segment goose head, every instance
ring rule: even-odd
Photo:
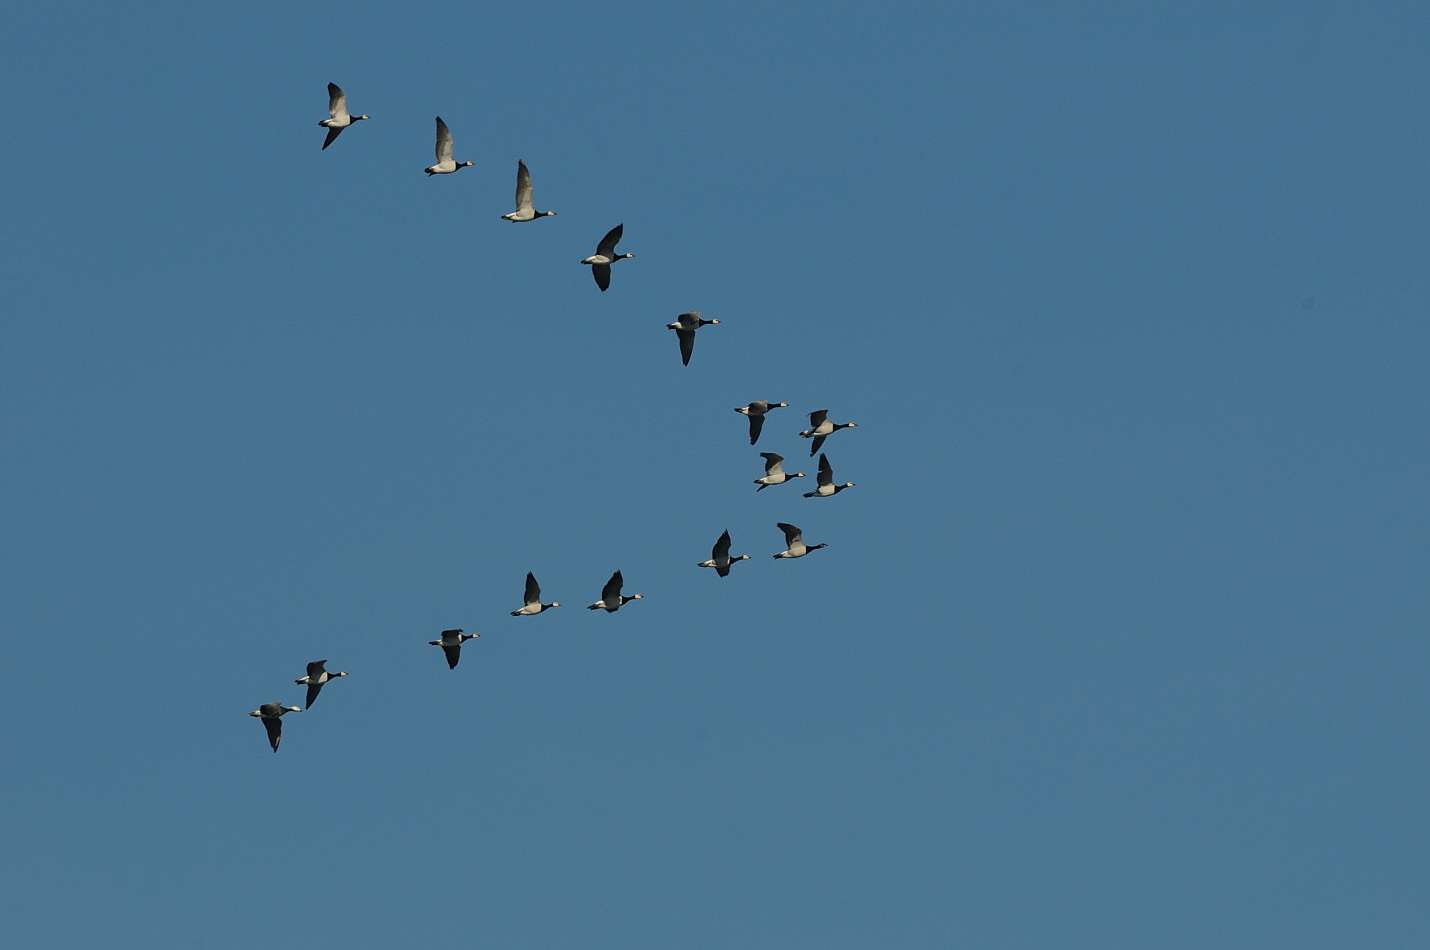
[[[802,471],[788,474],[788,477],[791,478],[806,477],[806,473]]]
[[[465,160],[456,163],[457,170],[466,167],[473,167],[475,163],[469,160]]]
[[[631,259],[635,257],[634,252],[624,252],[616,255],[613,259],[614,260]]]
[[[547,210],[545,211],[540,211],[536,213],[536,217],[551,216],[556,216],[558,211],[552,210]]]
[[[361,115],[353,116],[352,119],[353,122],[367,120],[370,118],[366,113]]]
[[[721,321],[717,318],[713,318],[708,320],[702,318],[699,322],[699,326],[710,325],[718,325]]]
[[[790,405],[786,402],[781,401],[777,403],[771,404],[771,408],[778,408],[787,407]]]
[[[553,601],[545,606],[549,609],[552,608],[557,608],[561,607],[561,603]]]
[[[749,554],[739,554],[741,555],[732,556],[730,561],[747,560],[752,558]]]

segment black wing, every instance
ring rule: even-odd
[[[309,677],[317,677],[324,671],[326,660],[316,660],[309,662],[306,666],[306,672]]]
[[[712,559],[719,561],[727,557],[731,544],[731,538],[728,529],[722,533],[712,549]]]
[[[810,424],[811,428],[817,428],[826,420],[828,413],[828,409],[820,409],[814,411],[809,414]]]
[[[453,645],[449,646],[445,645],[442,648],[446,657],[447,663],[450,669],[454,669],[457,665],[459,661],[461,653],[461,649],[460,645]]]
[[[825,455],[821,452],[819,460],[819,468],[817,478],[817,484],[822,485],[832,484],[833,480],[833,474],[832,467]]]
[[[623,223],[614,227],[602,238],[597,247],[597,254],[611,258],[615,258],[615,247],[622,237],[623,231]]]
[[[763,415],[753,414],[748,415],[749,421],[749,441],[751,445],[756,444],[762,430],[764,419]]]
[[[311,708],[322,688],[322,684],[316,684],[310,683],[307,688],[305,704],[305,708]]]
[[[776,467],[781,465],[784,460],[783,456],[776,453],[768,452],[761,452],[761,457],[765,459],[766,463],[765,468],[766,474],[771,474]]]
[[[612,575],[603,588],[601,599],[605,602],[619,602],[621,595],[621,591],[623,584],[623,579],[621,571],[617,570]]]
[[[811,444],[810,455],[812,456],[820,450],[827,437],[826,435],[815,436]]]
[[[682,361],[682,365],[688,365],[692,355],[695,342],[695,334],[694,330],[680,329],[676,331],[678,337]]]
[[[321,150],[325,150],[336,140],[345,127],[329,127],[323,144]]]
[[[800,528],[791,524],[781,522],[776,525],[784,534],[787,546],[791,546],[796,542],[802,539],[802,532]]]
[[[277,752],[280,744],[282,727],[280,718],[263,718],[262,721],[266,730],[270,746],[275,753]]]
[[[609,264],[593,264],[592,269],[593,277],[599,289],[604,292],[608,289],[610,284],[611,268]]]
[[[524,596],[524,604],[530,605],[540,602],[540,589],[537,581],[533,573],[529,572],[526,577]]]

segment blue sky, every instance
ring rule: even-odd
[[[1428,940],[1426,842],[1426,420],[1427,12],[1417,4],[937,4],[481,5],[210,8],[8,2],[0,44],[9,146],[0,153],[5,624],[10,721],[0,913],[26,946],[254,945],[786,948],[1417,947]],[[826,445],[839,477],[860,486],[829,501],[798,498],[809,482],[753,494],[761,462],[732,406],[786,398],[760,442],[814,471],[798,432],[809,408],[861,423]],[[302,701],[292,681],[315,656],[353,673],[287,726],[276,757],[246,711],[266,700]],[[617,221],[636,256],[600,295],[578,262]],[[328,80],[372,118],[320,153]],[[518,157],[556,219],[507,225]],[[647,599],[612,616],[582,610],[617,566]],[[476,168],[428,181],[434,114]],[[683,369],[667,321],[691,307],[718,318]],[[723,580],[695,567],[724,528],[754,557]],[[534,619],[510,619],[528,569],[567,607]],[[454,673],[425,642],[448,625],[482,631]],[[774,562],[782,519],[832,546],[802,561]]]

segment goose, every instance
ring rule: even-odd
[[[519,160],[518,165],[515,198],[516,210],[501,216],[504,220],[520,223],[547,216],[554,216],[558,213],[554,210],[536,211],[533,203],[533,189],[529,171],[523,161]]]
[[[427,166],[424,170],[429,177],[438,174],[450,174],[475,164],[471,161],[454,161],[454,144],[452,135],[446,123],[439,116],[435,118],[436,125],[435,164]]]
[[[749,421],[749,437],[751,446],[756,444],[762,430],[765,414],[772,409],[787,407],[788,402],[772,402],[760,400],[749,403],[743,407],[736,407],[734,411],[747,416]]]
[[[827,437],[839,429],[853,427],[857,427],[857,423],[852,421],[844,423],[835,423],[829,420],[827,408],[810,412],[810,428],[799,433],[801,437],[813,439],[810,452],[811,457],[818,452]]]
[[[306,675],[294,680],[295,684],[308,686],[304,709],[310,708],[316,700],[323,686],[328,682],[337,678],[345,677],[349,674],[345,671],[329,673],[325,669],[326,660],[316,660],[308,663],[306,667]]]
[[[277,753],[281,740],[281,717],[290,712],[302,712],[301,708],[297,706],[285,706],[277,702],[263,703],[256,709],[249,712],[248,716],[261,718],[267,734],[269,742],[273,752]]]
[[[623,222],[611,229],[599,242],[596,253],[581,260],[581,264],[591,265],[593,277],[602,293],[607,290],[610,284],[611,266],[616,261],[635,257],[633,253],[626,252],[617,254],[614,247],[621,239],[623,232]]]
[[[695,334],[698,329],[706,325],[718,325],[721,321],[716,319],[705,320],[699,310],[679,314],[676,321],[666,325],[666,328],[676,331],[678,337],[681,356],[683,365],[688,365],[692,355],[695,341]]]
[[[325,150],[336,140],[343,130],[358,121],[368,120],[369,116],[365,114],[353,116],[348,111],[346,93],[337,85],[330,82],[327,86],[329,97],[329,119],[321,120],[317,125],[328,129],[321,150]]]
[[[608,612],[614,612],[628,602],[643,599],[643,594],[637,593],[627,596],[622,595],[623,578],[620,570],[616,570],[611,576],[603,588],[601,599],[589,605],[588,609],[592,610],[603,609]]]
[[[783,456],[772,452],[763,452],[759,454],[766,460],[764,476],[753,481],[760,487],[756,488],[757,493],[767,487],[782,484],[791,479],[806,476],[803,472],[788,473],[784,472],[782,464],[784,460]]]
[[[528,572],[526,576],[524,595],[524,607],[511,611],[511,616],[529,616],[538,614],[550,608],[556,608],[561,606],[559,602],[542,603],[539,584],[532,573]]]
[[[772,556],[777,559],[796,558],[804,556],[809,552],[827,547],[826,542],[814,545],[806,545],[802,538],[802,532],[800,528],[791,524],[781,522],[776,525],[784,534],[787,547],[785,551],[776,553]]]
[[[731,538],[729,533],[726,529],[713,546],[711,559],[699,563],[698,566],[702,568],[714,568],[719,576],[723,578],[729,574],[732,564],[737,561],[751,559],[749,554],[730,555]]]
[[[833,470],[825,454],[821,452],[819,460],[819,469],[817,475],[817,488],[813,491],[804,493],[803,497],[807,498],[818,497],[830,497],[845,489],[855,487],[855,483],[851,482],[836,484],[833,479]]]
[[[429,641],[429,645],[434,645],[442,647],[450,670],[454,669],[459,662],[462,642],[472,639],[476,639],[480,637],[479,633],[466,634],[459,628],[442,631],[440,639]]]

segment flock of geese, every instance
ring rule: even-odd
[[[307,688],[304,706],[267,702],[248,713],[263,723],[271,749],[277,753],[281,740],[283,715],[312,708],[326,683],[349,675],[346,671],[328,672],[325,659],[308,662],[305,674],[293,682]],[[819,455],[815,487],[804,498],[830,497],[855,486],[855,482],[835,482],[832,464],[822,450],[827,438],[841,429],[857,427],[854,421],[834,423],[825,408],[809,412],[809,427],[798,434],[811,441],[810,456]],[[580,260],[581,265],[589,265],[598,288],[604,293],[610,286],[611,266],[635,255],[615,250],[623,235],[623,225],[617,224],[599,241],[595,253]],[[336,84],[328,83],[329,117],[318,124],[327,131],[321,149],[330,147],[348,127],[370,116],[350,113],[345,92]],[[518,161],[514,210],[500,217],[518,224],[556,215],[556,210],[536,210],[531,175],[524,161]],[[423,169],[428,176],[453,174],[476,163],[469,160],[456,161],[453,134],[441,117],[436,117],[435,163]],[[719,325],[719,319],[705,319],[698,310],[680,314],[666,328],[676,332],[683,366],[688,365],[693,354],[696,334],[702,327]],[[623,594],[623,573],[617,569],[603,586],[600,597],[587,608],[614,613],[629,603],[643,599],[643,593]],[[700,568],[713,568],[719,577],[727,577],[736,562],[751,559],[749,553],[731,554],[732,539],[727,529],[716,540],[709,559],[697,563]],[[785,549],[771,555],[777,559],[799,558],[826,547],[828,543],[806,544],[800,527],[783,521],[776,524],[784,537]],[[785,472],[783,455],[763,451],[764,475],[754,480],[757,492],[806,476],[804,472]],[[758,443],[767,413],[790,406],[788,402],[757,400],[734,409],[748,419],[750,446]],[[449,670],[458,667],[463,644],[481,636],[458,628],[445,630],[428,644],[442,648]],[[531,617],[561,606],[558,601],[544,602],[536,576],[527,572],[522,607],[511,611],[512,617]]]

